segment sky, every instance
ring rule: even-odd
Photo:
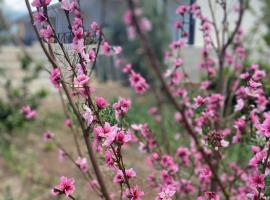
[[[17,11],[21,12],[26,11],[25,2],[22,0],[4,0],[4,3],[6,7],[15,11]]]
[[[5,3],[6,8],[10,9],[14,11],[21,12],[26,12],[26,10],[25,1],[23,0],[4,0],[4,5]],[[51,1],[54,3],[58,1],[56,0]],[[30,4],[32,1],[33,0],[29,0]]]

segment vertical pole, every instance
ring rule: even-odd
[[[193,45],[194,44],[195,32],[195,21],[193,17],[193,15],[190,11],[189,18],[189,36],[188,43],[189,45]],[[196,0],[190,0],[190,6],[194,3],[195,3]]]

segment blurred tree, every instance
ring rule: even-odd
[[[262,0],[263,4],[262,9],[263,15],[262,20],[264,24],[265,24],[267,28],[267,32],[264,36],[264,40],[269,48],[270,46],[270,1],[268,0]]]
[[[4,15],[2,7],[3,7],[3,0],[0,0],[0,44],[2,44],[6,42],[10,39],[10,36],[11,35],[7,34],[8,30],[9,27],[6,19]]]
[[[3,0],[0,0],[0,9],[1,7],[0,12],[0,32],[6,29],[7,28],[7,24],[5,19],[4,16],[2,8],[3,6]]]
[[[151,21],[152,25],[152,31],[148,32],[149,40],[156,54],[161,62],[163,59],[163,51],[170,40],[170,36],[168,28],[167,4],[167,0],[149,0],[145,1],[141,1],[141,5],[144,15]],[[133,64],[135,69],[141,73],[149,80],[149,73],[149,67],[147,67],[147,63],[142,62],[142,51],[141,46],[139,40],[135,39],[134,41],[130,42],[125,42],[128,40],[127,37],[126,28],[123,22],[119,24],[120,19],[122,19],[122,15],[124,11],[125,7],[123,7],[123,12],[119,12],[115,17],[115,23],[113,27],[113,31],[111,34],[111,40],[115,45],[119,45],[123,46],[124,53],[128,60]]]

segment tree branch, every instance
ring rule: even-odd
[[[226,199],[229,200],[229,195],[226,190],[217,173],[215,168],[209,159],[207,154],[205,153],[203,148],[202,148],[198,139],[195,132],[194,132],[185,115],[185,108],[180,105],[178,101],[174,98],[167,84],[162,75],[161,71],[159,67],[158,61],[155,54],[152,49],[149,45],[147,41],[146,37],[142,32],[136,17],[135,12],[135,6],[133,0],[128,0],[128,4],[132,14],[133,25],[135,26],[137,34],[139,35],[140,41],[142,46],[145,50],[145,53],[149,63],[156,75],[159,79],[164,89],[163,91],[167,96],[176,109],[177,110],[182,114],[183,122],[183,124],[186,130],[193,139],[195,142],[198,150],[202,155],[205,161],[209,167],[213,174]]]

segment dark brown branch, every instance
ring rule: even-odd
[[[89,131],[85,126],[84,122],[72,99],[68,89],[64,81],[61,79],[61,83],[62,86],[65,92],[69,102],[77,118],[82,129],[85,141],[90,159],[92,164],[98,181],[103,195],[106,200],[110,200],[109,194],[107,191],[107,189],[103,180],[102,175],[100,171],[91,145],[88,139],[89,139]],[[32,23],[40,44],[43,50],[50,62],[53,66],[55,68],[57,67],[57,63],[54,58],[50,55],[46,49],[41,37],[40,36],[36,27],[34,24],[34,20],[32,14],[31,6],[30,5],[29,0],[25,0],[25,1],[28,11]],[[64,76],[61,73],[61,78]]]

